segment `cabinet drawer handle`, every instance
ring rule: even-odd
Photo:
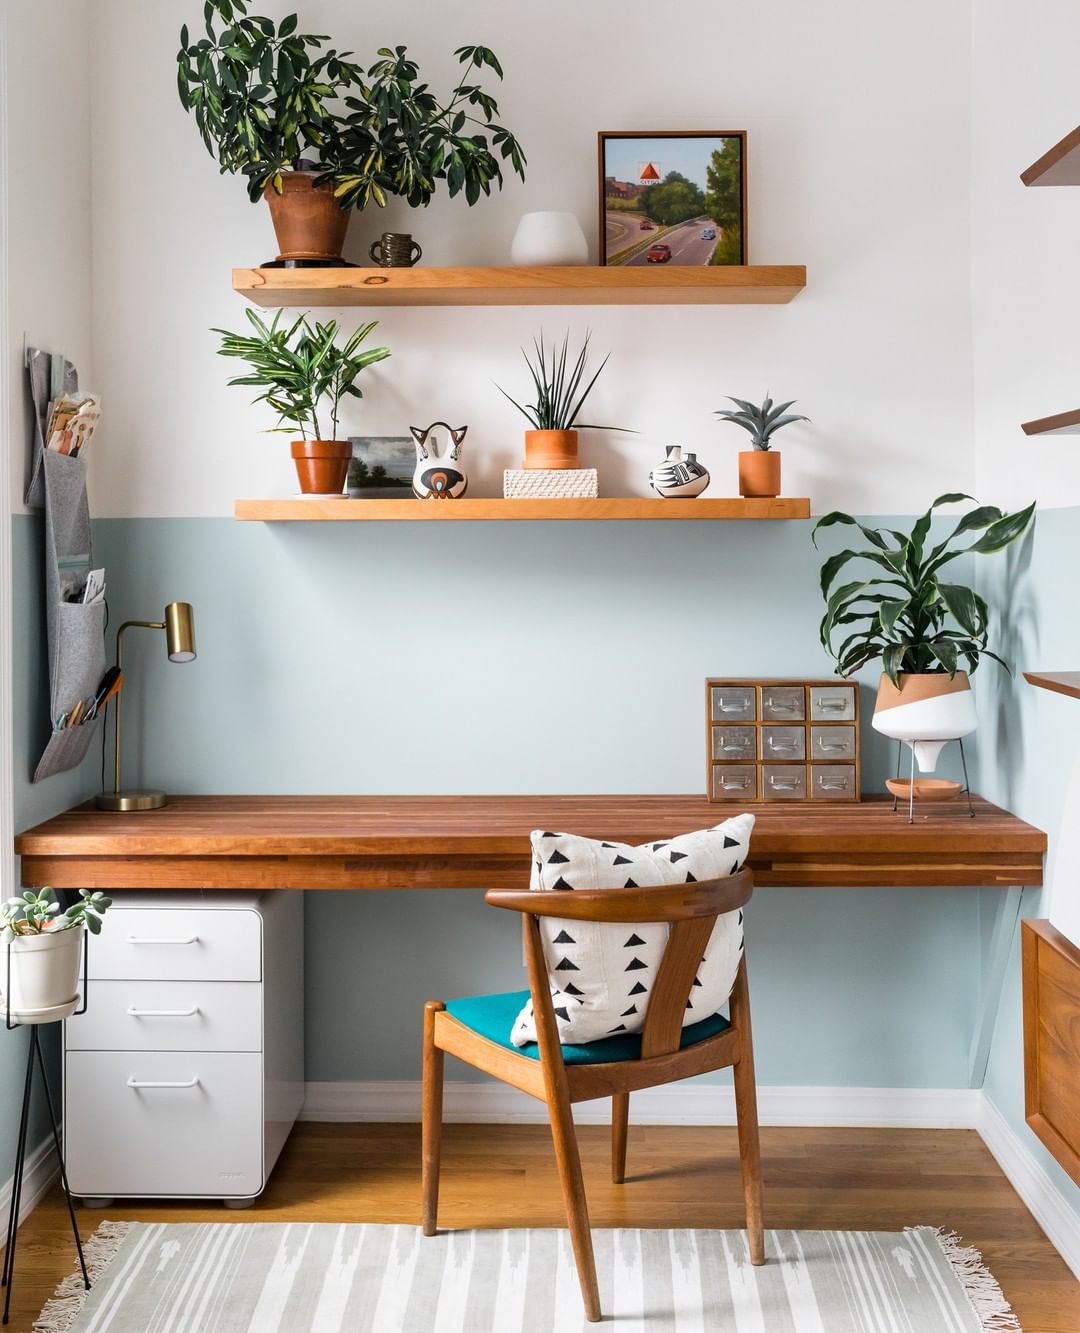
[[[127,1080],[127,1087],[134,1089],[189,1089],[199,1085],[199,1077],[194,1075],[191,1079],[184,1081],[158,1081],[138,1080],[133,1076]]]
[[[819,749],[826,752],[844,752],[848,751],[849,747],[846,743],[832,744],[819,739],[818,744]]]
[[[200,1011],[198,1005],[185,1009],[140,1009],[132,1005],[127,1008],[128,1015],[134,1017],[188,1017],[197,1015]]]
[[[801,704],[793,702],[785,702],[774,700],[769,700],[766,705],[772,712],[780,712],[790,714],[798,712],[801,708]]]
[[[770,738],[768,742],[769,748],[773,751],[786,753],[790,752],[792,753],[797,751],[799,747],[797,742],[789,741],[780,741]]]
[[[719,707],[722,712],[732,712],[745,713],[749,706],[747,701],[743,700],[737,700],[730,702],[726,702],[723,696],[720,696],[718,701]]]
[[[750,748],[748,743],[742,742],[729,743],[721,740],[720,745],[721,751],[725,753],[735,753],[739,754],[747,752]]]
[[[138,937],[128,934],[127,943],[134,945],[189,945],[199,942],[199,937],[195,935],[183,937]]]
[[[744,777],[735,779],[721,777],[719,780],[720,786],[725,790],[731,789],[736,790],[744,790],[748,789],[750,782],[749,778]]]
[[[837,778],[827,779],[823,776],[819,776],[818,781],[819,785],[823,790],[832,791],[846,790],[848,786],[848,779],[844,778],[838,779]]]
[[[800,780],[784,779],[779,779],[772,775],[769,780],[771,787],[776,790],[791,791],[798,790],[801,785]]]
[[[824,712],[844,712],[848,707],[848,701],[844,699],[834,699],[824,698],[819,700],[819,707]]]

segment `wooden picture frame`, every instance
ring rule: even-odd
[[[747,136],[745,130],[691,131],[599,131],[598,136],[598,236],[600,265],[672,264],[686,266],[747,264]],[[635,200],[645,193],[652,178],[655,186],[684,182],[701,196],[700,208],[682,217],[693,200],[656,200],[648,212],[635,208]],[[710,173],[719,165],[711,160],[717,152],[736,161],[724,164],[721,180],[728,177],[726,190],[709,194]],[[737,182],[737,200],[730,199],[730,179],[733,168]],[[712,149],[702,140],[724,141]],[[682,178],[681,182],[668,182],[673,173]],[[710,213],[723,211],[721,218],[713,218]]]

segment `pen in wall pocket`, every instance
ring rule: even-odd
[[[88,714],[89,719],[94,719],[121,687],[123,682],[123,672],[116,666],[111,666],[106,671],[93,698],[90,702]]]

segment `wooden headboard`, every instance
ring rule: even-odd
[[[1022,925],[1025,1084],[1025,1113],[1028,1124],[1075,1182],[1080,1183],[1080,950],[1046,920],[1025,920]]]

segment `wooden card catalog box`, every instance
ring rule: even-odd
[[[850,802],[860,800],[860,750],[858,685],[835,677],[823,680],[710,678],[706,682],[707,796],[716,802]]]
[[[1080,950],[1046,920],[1024,920],[1022,926],[1025,1093],[1026,1122],[1076,1183],[1080,1185]]]

